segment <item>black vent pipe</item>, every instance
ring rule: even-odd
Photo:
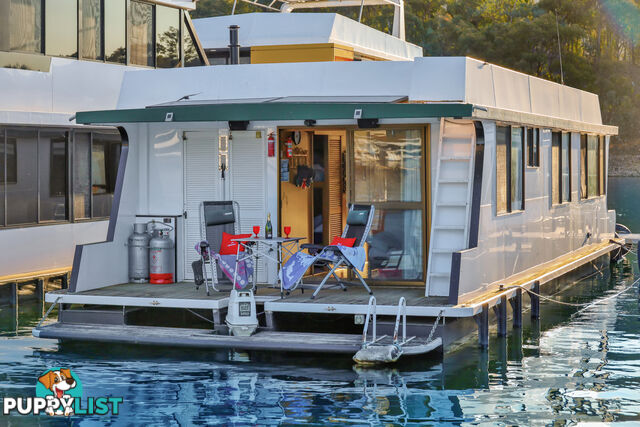
[[[241,28],[237,25],[232,25],[228,27],[230,32],[229,57],[229,64],[239,64],[240,56],[240,46],[238,42],[238,29]]]

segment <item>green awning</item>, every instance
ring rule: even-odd
[[[447,117],[468,118],[472,116],[473,105],[457,103],[403,104],[367,103],[227,103],[229,104],[180,105],[134,109],[111,110],[78,112],[75,121],[80,124],[108,124],[166,122],[167,113],[173,113],[172,122],[246,121],[269,121],[292,120],[335,120],[354,119],[354,110],[362,110],[361,118],[368,119],[436,118]]]

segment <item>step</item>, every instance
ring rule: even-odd
[[[439,230],[456,230],[463,231],[465,230],[465,226],[463,225],[436,225],[435,224],[434,229]]]
[[[437,248],[435,248],[431,250],[432,254],[450,254],[456,251],[458,250],[456,249],[451,249],[445,248],[441,249]]]
[[[430,275],[432,277],[439,277],[448,278],[450,277],[450,273],[436,272],[431,272]]]
[[[436,205],[436,207],[465,207],[467,206],[467,202],[437,202]]]
[[[468,184],[469,182],[469,180],[464,178],[454,179],[456,178],[453,178],[449,179],[440,179],[438,182],[441,184]]]
[[[444,156],[439,159],[442,161],[465,161],[469,162],[471,161],[471,157],[451,156]]]

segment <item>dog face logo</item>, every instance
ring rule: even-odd
[[[76,387],[76,382],[73,378],[69,369],[61,369],[57,371],[49,371],[39,378],[39,382],[43,384],[45,388],[53,392],[54,396],[59,399],[63,397],[66,393],[64,392]]]
[[[50,415],[62,415],[66,416],[73,415],[73,403],[76,398],[81,398],[82,394],[80,382],[70,369],[58,368],[53,368],[42,374],[38,379],[36,390],[38,397],[43,397],[47,399],[47,404],[46,413]]]

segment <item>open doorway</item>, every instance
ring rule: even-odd
[[[291,227],[291,235],[305,239],[302,243],[308,243],[328,245],[334,237],[341,235],[346,218],[347,208],[346,187],[346,130],[312,130],[308,129],[283,129],[279,131],[280,165],[280,232],[284,235],[284,227]]]

